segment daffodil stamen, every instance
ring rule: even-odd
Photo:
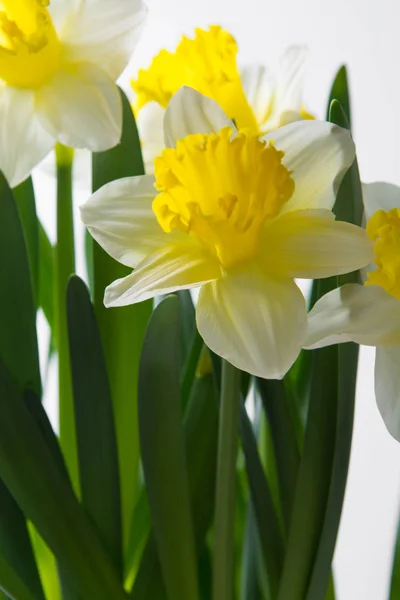
[[[294,192],[294,182],[289,171],[282,163],[284,153],[276,149],[272,143],[267,144],[256,137],[240,133],[234,137],[232,129],[226,127],[217,134],[201,135],[191,135],[178,142],[176,149],[167,149],[156,159],[155,166],[156,186],[159,192],[153,203],[153,209],[163,230],[169,232],[177,228],[194,237],[218,258],[223,268],[228,269],[257,256],[262,228],[266,220],[275,217]]]
[[[41,85],[57,71],[60,63],[60,44],[53,23],[46,7],[50,3],[46,0],[3,0],[0,4],[0,78],[11,86],[25,88],[35,88]]]
[[[154,101],[165,109],[172,97],[182,85],[190,86],[205,95],[216,100],[230,117],[234,119],[239,129],[247,129],[254,133],[258,133],[258,127],[255,115],[245,96],[236,59],[238,50],[236,41],[232,35],[219,26],[212,26],[207,30],[196,28],[194,40],[184,36],[174,52],[163,50],[154,58],[149,68],[145,70],[140,70],[137,79],[132,81],[132,86],[137,95],[136,110],[140,110],[145,104]]]
[[[375,242],[374,246],[374,250],[376,258],[374,261],[378,268],[373,271],[368,273],[369,280],[365,284],[374,284],[383,287],[388,293],[400,300],[400,208],[394,208],[388,211],[379,210],[373,214],[367,225],[367,233],[370,239]]]

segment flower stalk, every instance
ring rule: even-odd
[[[75,489],[78,485],[78,473],[76,443],[69,349],[67,330],[66,305],[66,292],[68,280],[71,274],[75,272],[74,233],[72,172],[73,158],[73,150],[58,143],[56,147],[57,197],[57,242],[55,253],[55,337],[58,352],[59,384],[59,416],[60,440],[67,466]]]
[[[240,371],[226,361],[223,361],[219,429],[215,516],[215,534],[213,572],[213,600],[229,600],[233,597],[234,581],[234,534],[235,512],[235,484],[238,441],[239,404],[240,400]]]

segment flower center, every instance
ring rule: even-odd
[[[60,44],[50,16],[45,6],[49,5],[49,0],[1,0],[0,5],[0,78],[11,86],[25,88],[35,88],[39,86],[54,74],[60,63]]]
[[[383,210],[379,210],[372,216],[367,225],[367,233],[370,239],[375,242],[374,246],[374,250],[376,257],[374,261],[378,268],[367,275],[369,279],[365,284],[374,284],[379,285],[385,289],[388,293],[400,300],[400,209],[395,208],[387,212]]]
[[[154,58],[150,67],[146,70],[140,70],[137,80],[132,81],[132,86],[138,97],[136,109],[138,110],[148,102],[155,101],[165,108],[173,95],[184,85],[189,86],[201,93],[215,100],[224,110],[229,118],[233,119],[239,129],[248,129],[254,134],[259,133],[256,118],[245,96],[236,60],[238,48],[234,37],[219,26],[211,26],[209,30],[195,29],[195,39],[183,37],[174,53],[163,50]]]
[[[155,161],[156,187],[160,192],[153,201],[153,209],[163,230],[168,233],[177,228],[186,233],[193,236],[218,258],[223,268],[227,269],[254,258],[257,254],[263,226],[266,220],[273,218],[279,213],[283,204],[289,200],[294,190],[294,182],[282,161],[284,153],[276,149],[272,143],[268,145],[256,136],[240,133],[234,137],[231,128],[224,128],[217,134],[201,135],[191,135],[178,142],[176,149],[166,149]]]

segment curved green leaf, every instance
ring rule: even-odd
[[[11,600],[37,600],[37,597],[19,577],[17,574],[4,559],[0,555],[0,590],[4,591]]]
[[[38,306],[42,309],[50,327],[53,336],[54,334],[54,276],[55,254],[55,250],[50,241],[41,223],[39,222],[38,230],[39,240],[39,277],[38,300]]]
[[[32,287],[35,298],[37,299],[37,295],[39,282],[39,242],[38,223],[34,190],[31,176],[22,183],[13,189],[13,194],[18,207],[20,216],[24,231],[27,251],[30,267]]]
[[[36,312],[33,295],[30,270],[23,229],[16,204],[11,191],[3,175],[0,173],[0,272],[2,276],[2,284],[0,290],[0,356],[11,373],[20,390],[31,387],[37,394],[41,394],[41,387],[36,329]]]
[[[165,583],[170,600],[198,600],[199,594],[196,567],[196,558],[193,525],[189,495],[189,489],[182,423],[180,395],[180,339],[179,302],[176,295],[165,299],[156,309],[151,319],[144,343],[140,366],[139,385],[139,425],[142,460],[157,547]]]
[[[347,70],[344,64],[338,71],[333,82],[331,89],[329,98],[327,116],[327,120],[330,120],[330,109],[332,101],[336,100],[339,101],[343,109],[348,125],[348,129],[350,129],[351,119],[350,98],[348,85]]]
[[[84,598],[96,598],[96,600],[124,600],[126,595],[113,568],[112,563],[99,542],[73,493],[64,473],[50,451],[41,431],[26,406],[4,365],[0,362],[0,475],[28,519],[32,522],[43,539],[55,555],[72,586]]]
[[[276,597],[283,565],[284,551],[284,543],[268,482],[265,476],[252,426],[244,405],[242,403],[240,417],[240,430],[242,445],[246,463],[246,468],[255,518],[257,525],[261,549],[263,556],[263,568],[268,576],[268,583],[272,599]]]
[[[93,241],[93,294],[95,310],[105,356],[113,401],[121,480],[122,514],[124,548],[127,548],[132,516],[137,497],[137,485],[139,470],[139,446],[137,416],[137,395],[139,363],[141,350],[147,325],[152,309],[151,301],[124,307],[105,309],[103,301],[105,288],[112,282],[129,274],[131,270],[120,264],[106,254],[102,248]],[[129,101],[121,90],[123,105],[123,130],[120,144],[114,148],[105,152],[93,154],[93,192],[105,184],[116,179],[143,174],[144,168],[140,142],[134,117]],[[91,250],[87,243],[87,253]]]
[[[116,571],[122,575],[121,505],[118,460],[112,402],[103,352],[94,312],[86,286],[78,276],[72,276],[69,282],[67,292],[67,309],[70,355],[73,387],[80,481],[83,505],[93,524],[100,539],[113,561]]]

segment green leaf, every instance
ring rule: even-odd
[[[263,597],[259,582],[258,570],[259,560],[258,554],[259,548],[258,530],[255,518],[253,504],[249,500],[247,511],[245,534],[243,544],[242,572],[241,575],[241,600],[263,600]]]
[[[343,65],[338,71],[334,80],[330,93],[328,105],[328,109],[327,120],[330,120],[330,109],[332,101],[336,100],[339,101],[342,107],[348,124],[348,128],[350,129],[351,118],[350,99],[348,85],[347,71],[346,66]]]
[[[26,517],[32,522],[43,539],[55,555],[74,589],[84,598],[96,598],[96,600],[124,600],[126,595],[122,588],[111,562],[94,533],[62,470],[50,451],[41,431],[25,404],[4,365],[0,362],[0,475]]]
[[[280,495],[286,531],[289,529],[300,461],[300,454],[288,399],[282,381],[259,379],[257,385],[265,412],[268,418],[273,444],[279,482]]]
[[[39,280],[38,303],[39,307],[42,309],[47,321],[54,336],[54,276],[55,250],[50,241],[41,223],[39,223],[39,257],[40,261],[39,270]]]
[[[79,470],[83,506],[90,517],[100,540],[112,559],[115,569],[122,576],[122,552],[121,507],[118,459],[112,402],[103,352],[94,312],[86,286],[78,276],[72,276],[69,282],[67,292],[67,311],[70,352],[78,449]]]
[[[156,309],[151,319],[144,343],[140,367],[139,386],[139,425],[142,460],[157,547],[165,583],[170,600],[198,600],[199,594],[197,577],[195,548],[182,424],[180,394],[180,339],[179,302],[176,296],[166,298]]]
[[[218,411],[217,394],[212,373],[201,378],[196,378],[194,384],[184,424],[184,430],[192,510],[194,525],[196,546],[198,554],[202,552],[204,546],[206,534],[211,524],[214,512],[218,418]],[[154,539],[150,537],[145,550],[131,596],[135,600],[152,600],[156,598],[160,600],[166,598]]]
[[[255,518],[257,525],[263,559],[263,569],[268,575],[268,583],[272,599],[276,597],[284,558],[284,544],[270,489],[263,468],[258,451],[257,445],[252,426],[244,405],[242,403],[240,417],[240,430],[242,445],[246,463],[246,468]]]
[[[279,590],[278,600],[305,600],[319,545],[321,533],[324,521],[327,501],[330,485],[336,427],[338,382],[337,377],[337,365],[338,355],[336,345],[314,351],[310,401],[310,406],[302,459],[300,466],[298,479],[281,583]],[[324,598],[325,590],[319,597]]]
[[[29,588],[6,561],[0,556],[0,587],[7,595],[7,596],[13,600],[37,600],[37,597]]]
[[[23,230],[17,206],[4,176],[0,174],[0,271],[2,278],[2,283],[0,291],[0,356],[11,373],[20,391],[28,386],[40,395],[41,389],[36,329],[36,313],[31,282],[30,270]]]
[[[122,513],[124,548],[127,548],[132,516],[137,497],[139,466],[139,446],[137,416],[137,399],[138,373],[141,350],[147,325],[152,309],[151,301],[124,307],[105,309],[103,301],[105,288],[115,280],[128,275],[131,271],[108,256],[100,246],[93,241],[93,257],[94,305],[104,351],[113,400],[121,479]],[[123,105],[123,129],[121,143],[114,148],[105,152],[93,154],[93,191],[97,190],[106,183],[124,177],[144,174],[144,168],[139,137],[132,109],[127,98],[121,90]]]
[[[12,190],[18,208],[25,236],[26,245],[30,267],[31,279],[34,295],[37,299],[37,294],[39,282],[39,245],[38,222],[36,211],[35,196],[32,180],[30,177]]]
[[[354,414],[355,388],[358,359],[358,348],[353,343],[325,348],[313,352],[313,367],[310,397],[310,407],[303,453],[296,493],[295,504],[279,600],[318,600],[325,596],[329,582],[330,569],[339,526],[344,497],[351,446]],[[338,220],[360,224],[362,216],[362,192],[356,160],[343,179],[333,210]],[[359,281],[359,273],[352,273],[347,275],[315,282],[313,302],[339,284]],[[349,127],[349,120],[337,99],[330,101],[329,116],[331,121],[343,127]],[[347,112],[350,117],[346,77],[343,70],[333,87],[340,91],[343,102],[347,103]]]
[[[328,584],[329,576],[342,510],[347,479],[351,448],[354,417],[356,384],[359,350],[358,344],[348,343],[337,346],[338,360],[338,381],[336,427],[334,443],[331,480],[324,521],[318,550],[312,575],[310,580],[307,600],[318,600]],[[360,225],[363,213],[362,190],[356,159],[341,184],[334,209],[337,219]],[[344,127],[349,127],[347,118],[339,102],[335,100],[330,105],[330,121]],[[339,286],[348,283],[360,283],[359,272],[338,276]]]
[[[44,600],[44,594],[39,576],[38,569],[36,564],[25,518],[22,512],[4,484],[0,479],[0,561],[7,564],[8,566],[28,589],[37,600]],[[1,569],[0,570],[0,588],[4,586]]]

